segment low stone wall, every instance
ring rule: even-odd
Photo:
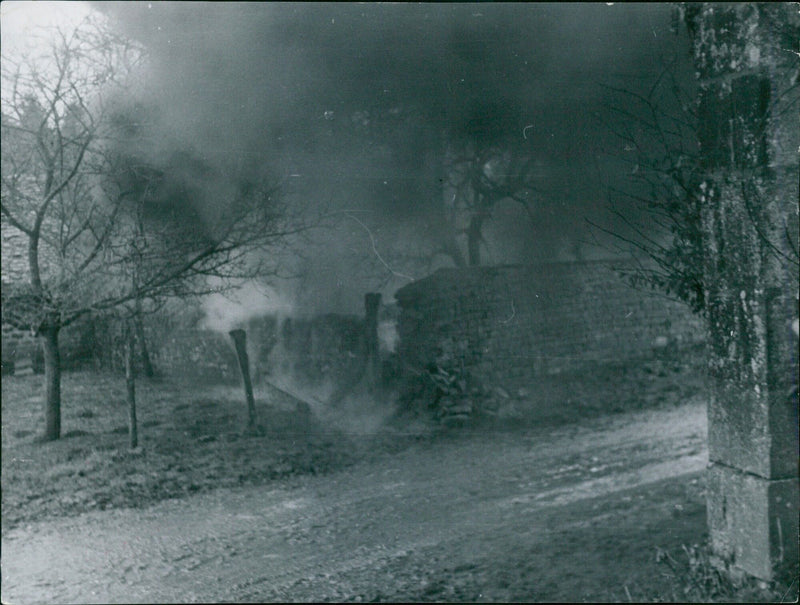
[[[306,319],[285,318],[277,330],[277,337],[266,364],[262,364],[262,371],[267,374],[277,374],[311,386],[318,386],[327,381],[336,383],[348,381],[362,370],[365,362],[364,320],[359,316],[328,314]]]
[[[484,385],[497,386],[511,392],[530,387],[536,377],[589,367],[593,364],[643,356],[657,348],[684,346],[704,341],[704,323],[683,305],[658,294],[634,290],[623,281],[615,270],[618,263],[595,261],[522,266],[479,267],[463,269],[443,269],[398,291],[396,297],[401,309],[398,327],[400,340],[398,354],[402,370],[410,377],[423,374],[438,366],[459,371],[462,367]]]
[[[314,387],[327,383],[334,385],[349,380],[362,369],[364,361],[364,319],[356,316],[329,314],[310,318],[278,318],[271,316],[250,320],[243,326],[247,335],[247,346],[253,380],[258,383],[261,379],[287,381]],[[228,334],[149,317],[145,320],[147,344],[153,364],[159,373],[211,382],[234,383],[240,380],[238,365],[234,349]],[[98,345],[105,365],[120,368],[122,359],[110,339],[106,339]]]
[[[205,383],[235,383],[240,379],[235,351],[228,335],[214,331],[180,328],[160,336],[157,341],[151,337],[148,344],[152,362],[158,372],[170,375],[181,376]]]

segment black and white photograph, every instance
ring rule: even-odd
[[[51,1],[4,0],[0,7],[2,409],[0,599],[3,604],[379,602],[797,602],[800,571],[798,407],[800,280],[800,3]]]

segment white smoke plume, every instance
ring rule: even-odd
[[[252,280],[231,291],[209,295],[203,300],[203,308],[205,316],[199,327],[205,329],[226,333],[234,329],[243,327],[249,320],[270,315],[284,317],[291,314],[294,307],[293,303],[289,296],[280,292],[273,286],[258,284]]]

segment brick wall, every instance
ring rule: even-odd
[[[398,327],[400,341],[398,352],[400,365],[404,373],[411,375],[423,372],[444,355],[450,364],[461,365],[485,385],[499,386],[509,391],[530,386],[536,376],[580,369],[599,362],[644,356],[655,348],[703,342],[704,336],[703,322],[691,314],[685,306],[657,294],[634,290],[625,284],[608,261],[519,266],[480,267],[465,269],[443,269],[398,291],[396,295],[401,311]]]

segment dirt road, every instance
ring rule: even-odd
[[[24,526],[7,533],[2,539],[2,599],[4,603],[380,600],[559,600],[613,598],[617,590],[636,588],[637,575],[660,542],[673,545],[697,537],[703,518],[702,499],[686,497],[685,485],[696,484],[707,462],[705,407],[700,401],[676,409],[630,413],[557,428],[475,435],[456,434],[326,476],[296,478],[276,485],[224,490],[161,503],[144,510],[97,511],[73,518]]]

